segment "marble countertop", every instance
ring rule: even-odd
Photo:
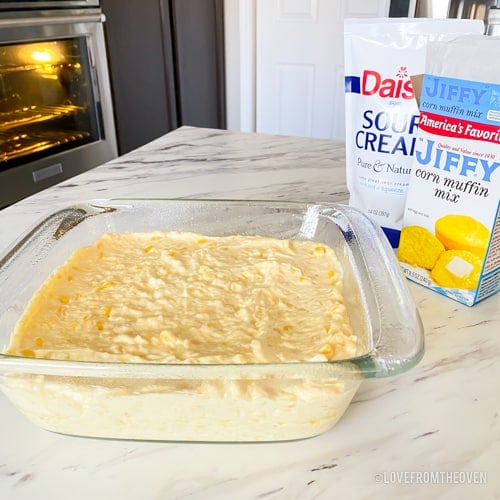
[[[500,334],[500,302],[498,294],[470,308],[409,282],[409,286],[422,318],[426,335],[426,354],[418,366],[403,374],[392,378],[365,381],[342,419],[333,429],[318,437],[294,442],[245,444],[214,444],[117,441],[64,436],[41,430],[22,416],[4,396],[0,393],[0,498],[7,500],[48,498],[52,500],[109,499],[245,499],[418,498],[500,498]],[[347,202],[343,143],[327,141],[183,127],[131,153],[39,193],[0,211],[0,248],[1,252],[40,218],[58,208],[87,199],[126,196],[297,200]]]

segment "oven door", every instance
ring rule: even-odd
[[[21,17],[0,20],[0,208],[116,157],[117,152],[103,29],[104,16],[99,12],[77,12],[54,11],[52,16]]]

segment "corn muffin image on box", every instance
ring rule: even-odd
[[[500,229],[499,225],[500,167],[500,66],[490,63],[500,51],[500,38],[485,36],[460,36],[451,42],[445,41],[430,42],[427,49],[425,73],[422,80],[419,107],[419,125],[398,253],[398,258],[406,276],[410,279],[469,306],[499,291],[500,281]]]

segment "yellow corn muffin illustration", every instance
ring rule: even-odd
[[[439,257],[445,250],[443,244],[429,231],[425,228],[420,226],[407,226],[402,229],[398,251],[398,259],[402,262],[409,264],[416,267],[421,267],[430,270],[434,267]]]
[[[477,288],[482,265],[482,260],[474,253],[464,250],[449,250],[442,253],[431,272],[432,279],[439,285],[443,287],[465,289],[473,290]]]
[[[447,250],[466,250],[475,254],[481,259],[484,258],[490,237],[490,232],[481,222],[471,216],[454,214],[450,214],[438,219],[435,224],[435,230],[437,238],[441,241]]]

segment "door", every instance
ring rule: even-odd
[[[390,0],[256,0],[255,50],[255,121],[257,132],[307,137],[344,139],[344,88],[343,19],[349,17],[388,17]]]

